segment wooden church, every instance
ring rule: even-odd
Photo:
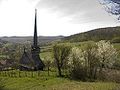
[[[33,45],[31,47],[31,52],[27,52],[24,47],[24,52],[19,62],[19,69],[23,71],[24,70],[36,70],[34,71],[39,70],[43,70],[43,69],[45,66],[43,62],[40,58],[39,53],[40,55],[40,47],[39,49],[38,44],[37,29],[37,10],[35,10],[35,19],[34,30]]]

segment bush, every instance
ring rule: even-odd
[[[98,73],[99,79],[100,80],[113,82],[120,83],[120,71],[119,70],[109,69],[104,69],[99,75]]]
[[[120,37],[116,37],[112,39],[111,42],[114,43],[120,43]]]
[[[75,69],[74,67],[72,71],[71,69],[70,75],[72,79],[79,79],[83,81],[86,81],[88,79],[86,78],[87,76],[85,69],[82,67],[76,67]]]

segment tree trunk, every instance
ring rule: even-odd
[[[49,70],[49,65],[48,68],[48,77],[50,75],[49,72],[50,68]]]
[[[94,79],[97,79],[97,68],[95,66],[94,71]]]
[[[61,69],[62,68],[58,66],[58,73],[60,77],[62,76]]]

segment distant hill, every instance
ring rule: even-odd
[[[106,40],[110,40],[114,42],[120,42],[120,27],[109,27],[105,28],[102,28],[93,30],[86,32],[73,35],[63,38],[64,41],[76,42],[89,41],[89,40],[94,41]]]
[[[73,35],[67,37],[61,36],[39,36],[38,39],[39,44],[43,44],[43,45],[47,43],[50,43],[54,41],[60,41],[60,40],[64,41],[75,42],[90,41],[94,41],[107,40],[111,40],[113,42],[119,42],[120,44],[120,27],[108,27],[106,28],[101,28],[93,30],[86,32]],[[27,43],[32,43],[33,38],[32,36],[28,36],[22,37],[22,36],[20,37],[14,36],[12,37],[0,37],[0,43],[7,42],[14,43],[18,43],[22,44]]]
[[[33,37],[31,36],[27,36],[21,37],[23,36],[20,37],[14,36],[12,37],[0,37],[0,40],[5,41],[7,41],[11,43],[23,43],[21,44],[26,43],[32,43],[33,39]],[[39,36],[38,39],[39,44],[43,44],[48,43],[55,41],[61,40],[64,36]]]
[[[4,44],[8,42],[1,39],[0,40],[0,44]]]

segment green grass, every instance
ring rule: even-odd
[[[118,86],[120,85],[115,83],[99,82],[80,82],[72,80],[71,80],[64,78],[53,77],[49,78],[42,77],[36,78],[26,78],[28,77],[22,78],[14,78],[2,77],[2,78],[4,82],[4,84],[3,84],[5,89],[8,90],[6,89],[11,90],[114,90]]]
[[[42,52],[40,55],[40,56],[43,61],[50,60],[48,61],[53,61],[54,60],[53,57],[53,53],[51,52]]]
[[[11,71],[7,72],[9,71],[6,72],[9,73],[13,72],[17,74],[14,76],[4,76],[4,72],[3,71],[1,75],[0,73],[0,86],[2,83],[2,85],[4,89],[3,90],[119,90],[120,88],[118,89],[114,89],[117,88],[120,84],[119,84],[112,82],[86,82],[71,80],[67,78],[61,78],[56,76],[56,72],[50,72],[50,76],[48,76],[47,71],[42,71],[38,77],[37,72],[30,72],[32,71],[27,72],[21,71],[21,77],[18,76],[18,72],[20,71],[17,71],[13,70],[15,71]],[[31,73],[33,73],[33,77],[31,77]],[[24,74],[27,73],[27,76]],[[1,90],[3,89],[0,89]]]

